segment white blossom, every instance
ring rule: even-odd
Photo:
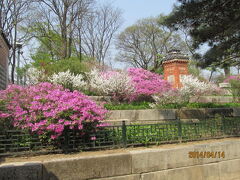
[[[182,88],[178,89],[173,89],[169,91],[162,94],[154,95],[153,98],[155,102],[155,103],[150,105],[153,107],[157,107],[158,105],[163,106],[161,105],[172,104],[178,104],[187,103],[189,102],[191,97],[195,97],[194,98],[196,102],[200,96],[206,95],[210,95],[219,91],[219,88],[215,85],[214,84],[201,81],[197,78],[191,75],[186,75],[181,77],[181,82],[183,86]]]
[[[181,77],[181,82],[183,86],[180,90],[184,93],[188,93],[190,95],[195,96],[208,95],[216,91],[217,91],[218,87],[215,85],[211,83],[207,82],[200,81],[199,79],[191,75],[186,75]]]
[[[63,87],[68,88],[72,90],[81,90],[86,88],[86,83],[83,79],[83,76],[80,74],[76,75],[72,74],[68,69],[66,72],[63,72],[55,73],[47,79],[51,82],[51,83],[56,84],[62,85]]]
[[[31,67],[27,70],[26,74],[27,78],[28,79],[27,84],[32,84],[30,85],[38,84],[38,83],[43,81],[45,77],[44,71],[42,70],[36,69],[38,68]]]
[[[102,72],[96,69],[93,69],[88,75],[90,88],[101,95],[127,95],[125,96],[129,95],[134,92],[134,88],[131,82],[131,79],[126,72],[121,71],[121,72],[112,71],[106,72]]]

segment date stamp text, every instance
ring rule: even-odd
[[[189,158],[225,158],[225,152],[223,151],[217,151],[215,152],[211,151],[213,152],[207,151],[199,151],[201,152],[197,151],[190,151],[189,153],[188,151]]]

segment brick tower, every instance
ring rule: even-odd
[[[171,83],[174,88],[178,88],[182,87],[181,80],[181,76],[184,75],[188,75],[188,64],[189,58],[185,55],[180,52],[180,50],[174,50],[176,49],[169,51],[167,56],[165,57],[163,62],[164,74],[164,79]]]

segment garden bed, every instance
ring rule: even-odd
[[[233,103],[235,102],[229,103],[210,103],[194,102],[192,103],[174,104],[168,104],[160,106],[159,105],[159,109],[171,109],[188,108],[229,108],[240,107],[240,103]],[[132,110],[149,109],[153,109],[150,102],[133,102],[135,103],[130,103],[114,104],[108,103],[104,105],[105,108],[109,110]]]

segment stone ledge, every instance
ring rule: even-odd
[[[60,179],[69,180],[81,180],[95,178],[111,177],[116,176],[131,174],[131,168],[132,166],[131,161],[131,157],[129,153],[123,153],[121,154],[107,155],[87,157],[67,159],[58,160],[54,161],[43,162],[43,166],[46,170],[44,174],[43,175],[43,179],[54,179],[53,174],[57,179],[62,180]]]
[[[168,120],[172,120],[176,119],[176,110],[174,109],[156,110],[158,109],[148,109],[144,110],[115,110],[109,111],[108,118],[105,120],[113,120],[124,119],[128,119],[133,122],[136,121],[155,121]]]
[[[185,147],[180,147],[168,149],[156,149],[136,151],[130,151],[132,158],[132,173],[141,173],[158,171],[162,170],[171,169],[190,166],[206,164],[235,159],[240,159],[240,140],[235,140],[237,141],[232,141],[222,142],[210,144],[193,145]],[[211,151],[209,152],[225,152],[225,158],[190,158],[188,153],[192,151],[205,152]]]
[[[42,163],[40,162],[32,162],[30,163],[12,163],[8,164],[0,165],[0,179],[3,180],[42,180],[42,170],[43,172]]]
[[[127,175],[123,176],[111,177],[106,178],[94,179],[90,179],[93,180],[140,180],[141,179],[141,175],[139,174],[135,174],[131,175]]]
[[[113,122],[114,125],[119,125],[121,120],[124,119],[126,120],[128,124],[135,123],[156,123],[173,121],[177,119],[177,114],[179,113],[180,120],[181,119],[187,120],[191,119],[193,120],[209,118],[220,117],[224,116],[227,117],[240,117],[240,108],[194,108],[190,109],[186,108],[182,108],[179,112],[175,109],[156,109],[134,110],[115,110],[109,111],[108,116],[104,121],[107,122]]]
[[[154,180],[163,179],[172,180],[179,179],[179,177],[184,180],[200,179],[213,180],[218,179],[223,180],[228,179],[240,179],[240,139],[234,139],[221,142],[212,142],[189,145],[186,145],[169,148],[168,146],[164,147],[140,150],[132,150],[123,153],[89,156],[74,158],[66,158],[41,162],[21,163],[13,163],[0,165],[0,179],[17,180],[51,180],[84,180],[88,179],[117,180]],[[216,152],[221,151],[225,151],[225,158],[198,158],[189,158],[188,153],[190,151],[211,151]]]
[[[187,180],[217,180],[215,179],[222,180],[235,180],[240,179],[240,170],[239,172],[240,166],[240,159],[235,159],[237,160],[224,161],[222,162],[199,165],[186,167],[182,167],[174,169],[170,169],[161,171],[145,173],[141,174],[141,180],[150,180],[148,179],[155,180],[160,180],[158,179],[165,180],[174,180],[178,179]]]

